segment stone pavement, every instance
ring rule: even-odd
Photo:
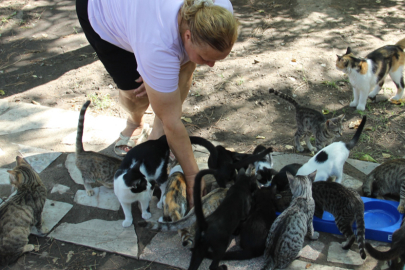
[[[133,225],[128,228],[122,228],[121,223],[124,217],[113,191],[102,186],[95,188],[95,196],[89,197],[85,194],[80,173],[74,165],[74,154],[78,112],[62,110],[22,103],[11,103],[0,99],[0,198],[4,200],[10,195],[11,191],[6,170],[15,167],[15,156],[22,155],[40,175],[48,190],[48,196],[43,215],[46,226],[50,232],[47,237],[137,259],[157,262],[185,269],[188,267],[191,252],[182,246],[177,232],[151,234],[149,238],[143,235],[150,233]],[[341,236],[333,235],[322,232],[318,241],[306,241],[300,257],[286,269],[386,269],[387,265],[368,256],[365,262],[360,258],[356,244],[348,251],[341,250],[340,243],[344,241]],[[86,115],[84,135],[84,146],[86,150],[98,151],[111,155],[118,131],[123,129],[126,120],[113,117],[101,116],[91,116],[91,108]],[[289,163],[305,163],[310,157],[296,154],[274,153],[275,162],[274,166],[277,170]],[[264,259],[260,258],[244,261],[225,262],[230,269],[260,269]],[[353,167],[367,175],[377,164],[354,160],[347,160]],[[206,151],[197,147],[194,152],[201,168],[205,168],[208,155]],[[359,189],[363,182],[345,173],[343,184]],[[162,211],[156,208],[157,199],[155,196],[151,203],[152,220],[156,220],[162,215]],[[373,241],[371,243],[381,249],[387,249],[388,243]],[[201,269],[207,269],[210,262],[207,258],[203,263]],[[231,249],[238,249],[236,238],[231,243]],[[146,122],[151,123],[154,115],[146,115]],[[134,214],[134,221],[141,216]],[[134,207],[133,212],[140,210]]]

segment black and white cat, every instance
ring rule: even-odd
[[[259,186],[264,187],[270,186],[272,182],[272,177],[275,171],[271,169],[274,167],[273,166],[273,162],[272,153],[270,152],[265,156],[261,159],[253,163],[255,168],[255,173]],[[259,145],[253,150],[253,155],[256,155],[261,153],[265,151],[266,149],[263,145]]]
[[[359,139],[363,129],[366,122],[366,116],[363,116],[361,123],[352,139],[349,143],[342,142],[335,142],[329,145],[321,150],[299,169],[296,175],[307,175],[312,172],[316,170],[317,172],[315,179],[315,181],[325,181],[332,176],[336,176],[336,182],[341,183],[343,176],[343,166],[349,156],[351,150],[356,144]]]

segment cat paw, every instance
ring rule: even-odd
[[[182,242],[182,244],[184,247],[187,246],[192,246],[193,242],[193,240],[189,239],[185,240]]]
[[[375,103],[377,99],[376,100],[376,96],[368,96],[369,99],[374,103]]]
[[[400,100],[401,98],[402,97],[397,95],[395,96],[390,98],[389,100]]]
[[[348,105],[351,107],[356,107],[358,104],[358,102],[353,101]]]
[[[355,108],[360,111],[364,111],[365,109],[365,105],[359,105]]]
[[[43,237],[47,235],[46,234],[50,233],[49,232],[49,229],[47,227],[43,226],[39,229],[37,228],[36,227],[38,235]]]
[[[319,150],[315,147],[313,146],[308,149],[312,152],[316,152]]]
[[[404,206],[400,206],[402,205],[398,206],[398,208],[397,208],[400,214],[401,213],[405,213],[405,209]]]
[[[93,196],[94,194],[94,190],[93,189],[90,189],[86,190],[87,195],[89,196]]]
[[[305,149],[301,146],[297,147],[296,148],[298,152],[303,152],[304,150]]]
[[[157,208],[159,209],[163,209],[163,202],[161,201],[160,200],[157,204]]]
[[[319,233],[318,232],[314,232],[312,236],[310,236],[310,239],[313,240],[317,240],[319,237]]]
[[[164,222],[163,216],[161,216],[160,218],[159,216],[158,222]]]
[[[146,213],[142,213],[142,217],[143,219],[147,219],[151,218],[152,214],[148,212],[144,212]]]
[[[132,225],[133,221],[133,219],[129,219],[131,220],[124,220],[122,224],[123,227],[128,227]]]

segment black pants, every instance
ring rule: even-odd
[[[137,70],[137,64],[134,53],[129,52],[110,43],[104,40],[95,32],[90,23],[88,17],[88,0],[76,0],[76,11],[80,24],[87,39],[96,52],[98,57],[101,61],[106,69],[113,79],[119,89],[124,90],[129,90],[137,88],[142,84],[134,81],[140,76]]]

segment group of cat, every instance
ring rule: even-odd
[[[97,181],[114,191],[123,209],[125,218],[122,224],[125,228],[133,224],[131,206],[136,200],[140,203],[143,220],[137,224],[158,231],[179,231],[184,246],[193,246],[189,269],[198,269],[204,257],[213,259],[209,269],[227,269],[225,265],[219,265],[221,260],[235,260],[248,259],[264,255],[265,261],[264,269],[285,268],[295,259],[302,248],[305,235],[315,241],[319,235],[313,228],[312,221],[314,215],[322,218],[323,210],[333,214],[338,228],[347,240],[341,247],[349,250],[355,239],[351,224],[356,220],[357,228],[357,240],[361,257],[366,258],[365,248],[374,257],[380,260],[390,260],[391,269],[402,269],[405,264],[405,223],[393,234],[391,250],[382,253],[365,242],[364,205],[358,192],[342,185],[343,167],[351,149],[356,145],[366,121],[365,115],[351,142],[332,142],[342,135],[344,114],[327,120],[322,113],[299,105],[294,99],[271,88],[269,91],[292,103],[296,109],[297,131],[295,135],[295,143],[298,151],[304,151],[299,141],[303,135],[310,151],[318,152],[305,164],[289,164],[279,171],[273,170],[272,149],[259,145],[251,155],[230,151],[221,146],[216,146],[202,137],[190,136],[191,143],[203,146],[209,151],[208,169],[200,171],[195,178],[194,193],[195,208],[187,209],[185,178],[180,167],[169,163],[170,149],[165,136],[155,140],[149,140],[132,148],[122,160],[99,153],[84,150],[82,141],[85,112],[91,101],[86,102],[81,109],[78,124],[76,146],[76,164],[82,174],[86,191],[89,196],[95,195],[91,185]],[[46,189],[38,175],[22,158],[17,157],[17,166],[10,172],[10,181],[17,189],[17,193],[0,205],[0,265],[13,262],[22,254],[33,250],[34,246],[27,243],[31,225],[43,232],[41,215],[46,197]],[[349,47],[345,55],[337,57],[336,67],[347,73],[353,87],[354,99],[350,106],[364,111],[367,97],[374,98],[382,86],[386,75],[390,74],[398,89],[397,95],[392,99],[401,99],[404,88],[403,72],[405,38],[395,45],[382,47],[371,53],[364,59],[355,57]],[[400,197],[399,211],[403,214],[405,203],[405,159],[397,159],[382,164],[370,173],[363,186],[364,195],[378,197],[393,193]],[[149,204],[156,185],[163,191],[157,206],[165,212],[159,222],[144,221],[150,217]],[[213,174],[219,187],[201,198],[201,180],[207,174]],[[225,252],[233,235],[239,235],[241,251]],[[315,146],[311,146],[310,135],[315,135]],[[330,177],[336,177],[335,182],[327,181]],[[281,214],[277,217],[275,212],[281,208]]]

